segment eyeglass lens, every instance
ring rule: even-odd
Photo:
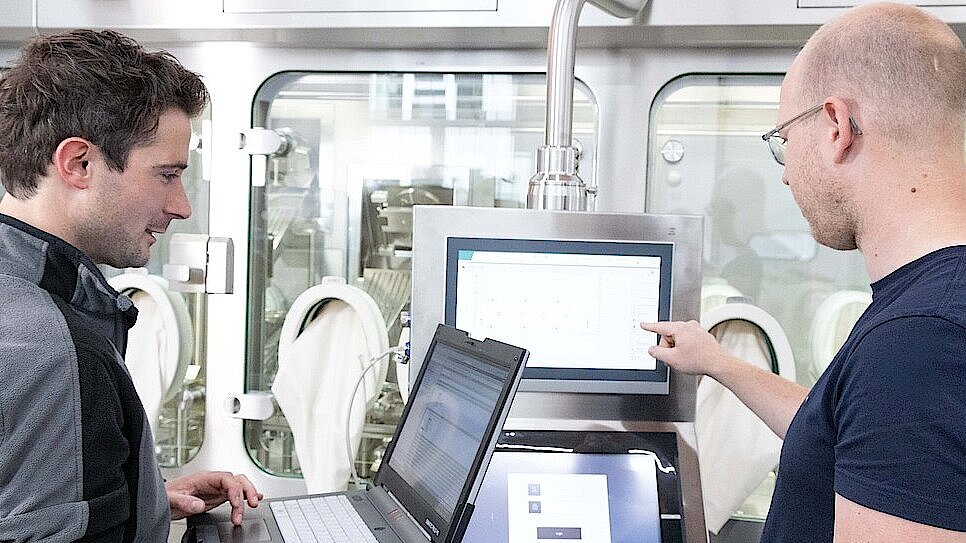
[[[772,136],[767,141],[770,150],[774,158],[780,165],[785,166],[785,156],[786,144],[780,137]]]

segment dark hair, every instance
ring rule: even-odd
[[[70,137],[82,137],[100,148],[111,168],[123,172],[132,147],[150,143],[155,136],[160,115],[171,107],[179,108],[191,117],[198,115],[208,101],[208,93],[198,75],[184,68],[179,61],[167,52],[147,52],[134,40],[113,31],[74,30],[45,37],[34,38],[25,46],[19,59],[0,79],[0,176],[7,191],[16,198],[29,198],[37,192],[38,178],[46,173],[58,144]]]

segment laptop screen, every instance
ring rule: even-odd
[[[506,406],[519,381],[527,351],[491,340],[477,341],[454,329],[441,326],[430,349],[396,435],[387,454],[386,468],[380,470],[380,480],[430,533],[446,534],[462,504],[478,489],[477,473],[488,461],[507,410]],[[455,340],[440,341],[440,335],[457,335]]]
[[[389,464],[403,479],[428,501],[430,506],[443,518],[451,518],[487,429],[492,414],[498,401],[509,370],[440,343],[433,352],[432,357],[421,384],[419,394],[414,397],[407,424],[401,431]]]

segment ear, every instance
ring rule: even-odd
[[[94,145],[85,139],[77,137],[71,137],[62,141],[55,150],[53,156],[53,163],[60,178],[71,187],[80,190],[87,189],[90,185],[92,178],[90,163],[94,152]]]
[[[829,129],[829,140],[833,146],[833,161],[837,164],[844,163],[851,152],[856,151],[853,146],[856,142],[856,137],[861,132],[856,132],[850,119],[850,112],[847,104],[842,99],[835,97],[828,97],[823,104],[823,113]]]

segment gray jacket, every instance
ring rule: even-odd
[[[130,299],[111,288],[91,260],[65,241],[0,213],[0,542],[43,541],[166,541],[171,517],[162,480],[155,458],[153,440],[145,414],[123,360],[128,331],[138,315]]]

